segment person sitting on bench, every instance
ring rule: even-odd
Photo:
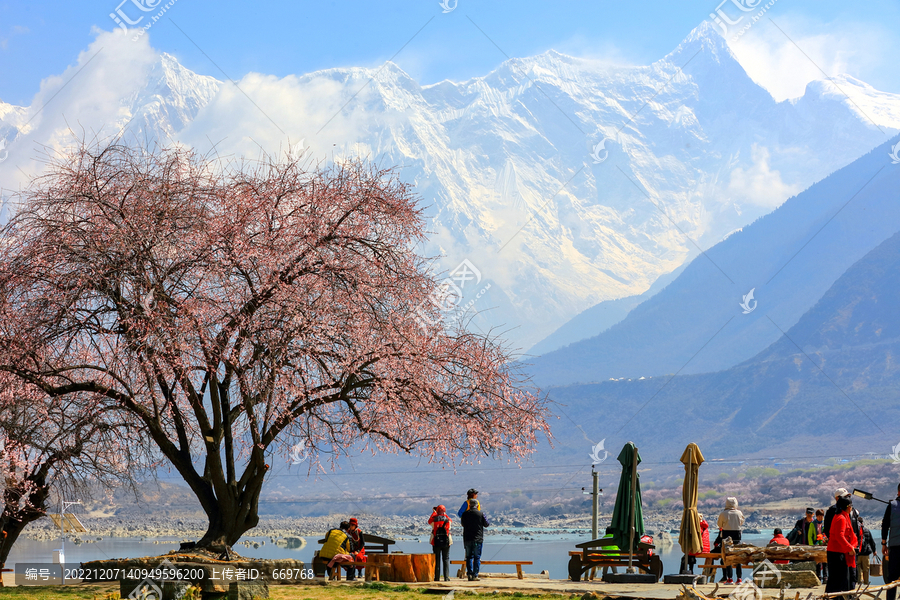
[[[331,577],[333,567],[337,564],[339,569],[341,563],[353,562],[353,557],[350,552],[350,539],[346,532],[350,527],[349,522],[341,522],[339,529],[332,529],[327,532],[325,541],[319,553],[319,557],[328,561],[326,569],[329,578]],[[348,581],[354,580],[355,570],[353,567],[346,567]]]

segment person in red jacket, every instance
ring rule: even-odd
[[[449,548],[452,543],[450,532],[452,521],[446,514],[446,508],[443,504],[433,508],[433,512],[427,523],[432,524],[432,529],[431,543],[433,547],[433,552],[435,556],[435,568],[434,581],[440,581],[441,568],[443,564],[444,581],[449,581]]]
[[[790,543],[787,539],[783,534],[783,531],[779,528],[775,528],[773,534],[774,534],[773,538],[769,541],[768,546],[779,545],[790,546]],[[776,564],[789,564],[789,560],[777,560],[773,562]]]
[[[852,587],[849,570],[856,567],[855,557],[858,540],[850,521],[850,513],[852,509],[852,500],[848,497],[842,497],[837,501],[835,515],[832,521],[828,536],[827,550],[828,570],[829,574],[826,586],[825,593],[850,591]]]
[[[710,552],[710,545],[709,526],[708,522],[704,519],[702,514],[698,514],[700,523],[701,553],[706,553]],[[688,555],[686,565],[683,564],[683,573],[688,571],[693,575],[693,570],[696,563],[696,554],[693,553]],[[687,567],[687,571],[684,570],[685,565]]]

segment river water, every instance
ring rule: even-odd
[[[530,533],[524,528],[515,535],[498,535],[486,536],[482,556],[482,560],[531,560],[534,565],[524,567],[525,572],[537,573],[548,569],[551,579],[563,579],[567,577],[568,552],[575,549],[574,545],[590,539],[590,535]],[[65,546],[66,563],[71,566],[93,560],[115,558],[126,558],[161,555],[178,548],[179,542],[173,538],[140,539],[136,538],[106,538],[93,543],[83,543],[77,546],[70,541]],[[257,548],[235,545],[235,551],[245,557],[260,558],[290,558],[306,562],[311,561],[314,551],[319,549],[318,536],[305,538],[307,544],[301,549],[290,549],[275,545],[268,537],[250,537],[241,539],[262,544]],[[7,562],[9,568],[16,562],[31,563],[50,563],[53,551],[60,548],[60,541],[40,541],[20,539],[15,545]],[[673,545],[659,549],[666,573],[677,573],[682,554],[677,542]],[[416,540],[399,540],[391,549],[410,553],[426,553],[432,551],[426,537]],[[461,536],[454,536],[454,543],[450,552],[451,560],[463,560],[464,552]],[[743,542],[763,546],[771,535],[743,535]],[[491,572],[516,572],[513,566],[486,566],[481,570]],[[535,538],[523,540],[525,536]]]

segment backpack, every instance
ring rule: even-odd
[[[449,521],[445,521],[443,525],[436,528],[433,535],[433,542],[435,547],[449,547],[452,543],[452,537],[449,533]]]

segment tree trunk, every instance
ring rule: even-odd
[[[46,501],[49,496],[49,486],[45,485],[43,478],[31,481],[39,486],[28,495],[28,503],[24,509],[19,509],[19,501],[22,495],[21,491],[16,486],[7,488],[4,495],[5,506],[0,519],[0,559],[0,569],[5,568],[7,558],[18,537],[28,524],[40,518],[46,514]],[[0,587],[2,587],[2,576],[0,576]]]
[[[220,554],[232,551],[232,546],[249,530],[259,523],[258,504],[265,474],[268,469],[261,452],[253,452],[241,481],[235,481],[233,469],[229,469],[231,477],[225,475],[221,462],[208,460],[203,477],[198,476],[192,465],[176,456],[172,461],[196,495],[209,521],[208,529],[197,543],[197,547],[207,549]]]

